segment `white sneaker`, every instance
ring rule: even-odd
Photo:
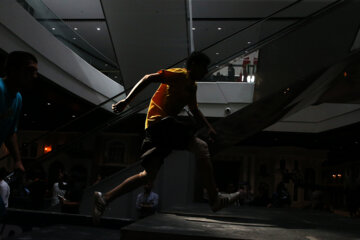
[[[240,198],[242,195],[242,193],[240,192],[236,192],[234,193],[227,194],[221,193],[219,193],[217,198],[214,204],[211,205],[211,208],[213,212],[216,212],[230,205]]]
[[[101,192],[94,192],[94,198],[93,215],[93,221],[96,225],[100,223],[100,219],[104,212],[106,208],[107,203],[103,197]]]

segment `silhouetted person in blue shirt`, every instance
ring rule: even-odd
[[[26,88],[31,81],[32,80],[37,77],[37,59],[30,53],[20,51],[10,52],[5,63],[5,76],[0,79],[0,145],[4,142],[6,146],[13,158],[15,163],[15,169],[25,171],[21,158],[17,136],[17,128],[22,106],[22,97],[20,93],[21,90]]]

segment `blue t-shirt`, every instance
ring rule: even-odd
[[[4,79],[0,78],[0,145],[11,135],[16,132],[17,132],[17,128],[20,116],[20,112],[22,107],[22,95],[18,92],[14,95],[9,95],[3,80]]]

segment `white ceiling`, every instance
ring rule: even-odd
[[[192,0],[193,10],[193,18],[262,18],[292,3],[297,2],[294,0],[220,0]],[[63,19],[104,19],[104,15],[102,9],[100,0],[42,0],[57,16]],[[307,15],[309,10],[322,6],[327,3],[332,2],[328,0],[304,0],[301,4],[297,4],[296,8],[284,14],[278,16],[281,17],[303,17]],[[137,4],[141,3],[143,5],[150,4],[146,1],[134,0]]]
[[[195,20],[193,24],[196,29],[193,33],[195,42],[195,49],[200,50],[207,46],[272,13],[292,3],[297,2],[294,0],[224,0],[220,1],[216,0],[192,0],[193,17]],[[42,0],[49,8],[56,15],[72,28],[77,27],[77,32],[95,48],[112,60],[116,61],[115,52],[111,41],[111,37],[107,28],[105,18],[102,7],[101,0]],[[291,9],[286,11],[286,14],[276,15],[276,22],[285,21],[289,21],[288,17],[292,18],[303,17],[310,11],[332,1],[326,0],[306,0]],[[146,1],[137,0],[133,2],[145,6],[151,4]],[[101,25],[101,32],[95,29]],[[222,27],[220,32],[217,27]],[[263,29],[268,26],[262,26]],[[282,20],[279,18],[286,18]]]
[[[104,16],[101,5],[100,0],[42,0],[59,18],[64,19],[104,19]]]
[[[117,61],[114,52],[107,25],[105,21],[65,21],[65,23],[73,29],[76,27],[79,30],[75,31],[81,36],[104,55],[110,59],[115,62]],[[97,30],[98,27],[101,30]]]

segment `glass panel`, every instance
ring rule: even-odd
[[[40,0],[18,0],[19,3],[41,24],[58,39],[75,52],[90,64],[117,82],[121,82],[120,75],[120,71],[117,63],[110,59],[99,51],[86,40],[79,35],[76,28],[71,28],[54,13]],[[105,29],[98,29],[103,31]]]
[[[216,26],[212,23],[215,21],[206,21],[193,20],[194,24],[193,28],[195,45],[198,51],[202,51],[210,57],[211,61],[210,73],[212,73],[205,81],[227,81],[250,82],[256,81],[254,77],[257,62],[262,60],[257,57],[259,55],[258,50],[260,46],[275,38],[280,34],[301,22],[308,17],[314,14],[328,6],[339,1],[321,1],[311,0],[309,1],[294,1],[299,2],[287,8],[259,21],[255,22],[245,20],[241,29],[230,33],[227,31],[228,36],[224,36],[218,41],[204,48],[204,36],[203,38],[204,29],[209,32],[214,31],[220,32],[225,30],[223,26],[229,27],[240,26],[239,22],[233,20],[224,22],[216,21]],[[235,72],[233,77],[231,74]]]

